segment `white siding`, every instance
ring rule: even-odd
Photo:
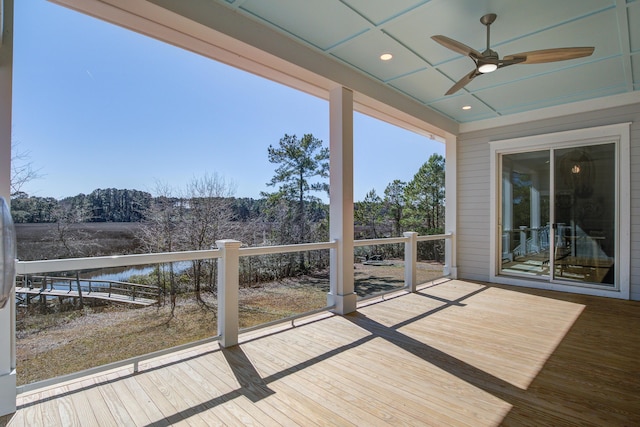
[[[457,143],[457,157],[458,161],[457,174],[457,207],[458,211],[457,234],[457,254],[458,278],[489,281],[489,265],[493,258],[489,252],[490,214],[490,152],[489,141],[514,138],[586,128],[626,122],[631,122],[631,255],[631,299],[640,300],[640,103],[633,105],[509,126],[460,134]]]

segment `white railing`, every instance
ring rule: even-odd
[[[321,250],[336,251],[337,241],[276,246],[250,247],[241,247],[241,242],[234,240],[218,240],[217,249],[193,251],[127,255],[32,261],[16,261],[16,274],[22,275],[76,270],[156,264],[195,260],[218,259],[218,335],[210,338],[104,365],[79,372],[29,384],[18,387],[18,393],[95,373],[128,365],[133,365],[134,372],[137,372],[139,363],[145,360],[217,340],[225,347],[238,344],[238,333],[284,322],[292,322],[296,319],[320,312],[330,310],[335,307],[331,305],[319,309],[241,330],[238,317],[239,265],[239,257]],[[443,240],[450,242],[449,249],[445,253],[444,277],[449,275],[453,261],[454,235],[450,233],[435,235],[420,236],[414,232],[406,232],[403,237],[358,240],[354,241],[354,247],[388,244],[405,244],[405,290],[415,292],[416,284],[417,242]],[[335,291],[335,284],[331,282],[331,292]],[[338,267],[332,264],[329,269],[333,270]]]

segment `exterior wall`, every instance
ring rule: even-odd
[[[566,131],[626,122],[632,122],[630,133],[631,171],[631,299],[640,300],[640,103],[632,105],[585,113],[465,133],[458,135],[457,146],[457,203],[458,211],[457,234],[457,255],[458,277],[466,279],[488,281],[493,254],[489,252],[490,230],[490,141]]]

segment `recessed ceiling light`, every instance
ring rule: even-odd
[[[384,54],[380,55],[380,59],[384,61],[387,61],[393,58],[393,55],[389,53],[382,53]]]
[[[462,110],[470,110],[472,107],[470,105],[466,105],[462,107]]]

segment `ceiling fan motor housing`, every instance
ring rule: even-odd
[[[498,68],[499,62],[499,56],[497,52],[490,49],[486,49],[482,54],[482,58],[479,58],[477,62],[477,68],[480,73],[486,73],[494,71]]]

